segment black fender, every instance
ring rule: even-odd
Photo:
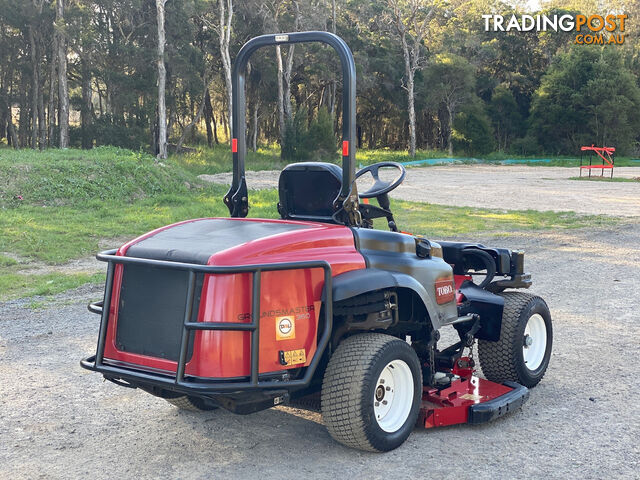
[[[466,299],[459,308],[460,315],[465,315],[470,313],[474,313],[480,315],[480,329],[475,336],[476,338],[491,341],[498,341],[500,337],[504,304],[504,299],[500,296],[481,288],[470,281],[464,281],[459,290]],[[460,328],[463,328],[461,324]]]
[[[429,316],[433,329],[438,328],[432,319],[439,319],[438,311],[434,302],[428,294],[424,287],[414,278],[409,275],[403,273],[372,268],[365,269],[355,270],[338,275],[333,278],[333,301],[335,302],[351,298],[369,292],[382,289],[393,288],[406,288],[416,293],[423,303]]]

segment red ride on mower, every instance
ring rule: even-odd
[[[388,451],[402,444],[418,422],[423,427],[485,422],[518,408],[547,370],[552,346],[552,327],[549,309],[541,298],[521,291],[531,285],[530,275],[523,271],[523,253],[471,243],[435,242],[398,231],[387,195],[403,181],[406,170],[399,164],[384,161],[355,172],[355,65],[349,48],[339,37],[325,32],[305,32],[255,37],[239,51],[233,70],[233,182],[224,199],[232,218],[206,218],[190,220],[157,229],[113,250],[100,253],[97,259],[108,262],[104,301],[89,305],[90,311],[101,314],[97,353],[80,363],[118,385],[142,389],[182,409],[211,410],[221,407],[237,413],[249,413],[281,404],[310,405],[319,399],[322,416],[332,437],[347,446],[372,451]],[[248,193],[245,178],[245,70],[251,54],[263,46],[320,41],[337,50],[343,73],[342,167],[316,161],[285,166],[279,178],[279,220],[248,219]],[[440,329],[452,326],[460,340],[444,348],[439,344]],[[479,361],[486,379],[476,377],[472,350],[476,340]],[[372,183],[366,191],[358,193],[355,179],[367,176]],[[385,218],[390,231],[374,230],[372,226],[374,218]],[[359,199],[376,198],[378,205],[359,203]],[[395,172],[391,180],[385,180],[384,170]]]

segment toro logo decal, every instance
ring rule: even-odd
[[[436,300],[437,304],[442,304],[450,302],[455,299],[455,291],[452,279],[448,278],[435,281],[435,288]]]
[[[279,340],[295,339],[295,316],[281,316],[276,318],[276,339]]]

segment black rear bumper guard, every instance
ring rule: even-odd
[[[327,261],[308,261],[236,266],[213,266],[121,256],[117,256],[115,249],[102,252],[96,256],[97,260],[108,262],[104,301],[88,305],[91,312],[101,314],[101,320],[96,354],[80,361],[82,368],[102,373],[108,379],[120,379],[133,384],[144,384],[181,392],[202,395],[228,393],[239,391],[282,390],[291,391],[303,388],[309,385],[331,336],[333,315],[332,308],[332,269]],[[178,363],[175,376],[148,372],[103,363],[113,284],[115,264],[133,264],[161,268],[184,270],[189,271],[187,297]],[[311,268],[322,268],[324,272],[324,287],[323,291],[324,315],[318,326],[321,335],[318,341],[316,352],[302,378],[287,380],[276,378],[260,379],[259,370],[259,334],[261,310],[260,305],[261,277],[262,272]],[[191,333],[195,330],[237,331],[250,331],[250,374],[248,380],[228,381],[213,379],[205,379],[185,378],[186,357]],[[190,322],[194,302],[196,277],[196,273],[211,274],[229,274],[252,273],[251,323],[234,322]]]

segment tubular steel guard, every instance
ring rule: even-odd
[[[202,394],[227,392],[239,390],[274,389],[296,389],[308,386],[329,341],[332,329],[332,269],[327,261],[308,261],[253,265],[231,266],[212,266],[114,255],[117,249],[101,252],[96,256],[97,260],[108,262],[104,301],[89,305],[89,311],[101,314],[101,318],[96,355],[84,359],[80,362],[82,367],[111,377],[151,384],[185,392],[196,391]],[[132,264],[188,271],[188,288],[179,355],[175,377],[168,375],[157,374],[104,364],[104,353],[112,294],[114,272],[116,264]],[[287,380],[259,380],[259,337],[261,272],[279,270],[322,268],[324,272],[324,322],[318,324],[318,331],[322,331],[315,354],[301,379]],[[250,331],[251,352],[249,381],[189,380],[185,378],[186,358],[191,332],[195,330],[239,331]],[[195,294],[196,273],[213,274],[227,274],[252,273],[251,323],[232,322],[190,322]]]
[[[352,53],[345,41],[334,34],[323,31],[308,31],[262,35],[254,38],[245,43],[238,53],[233,65],[232,76],[232,140],[233,170],[232,185],[223,199],[232,217],[246,217],[248,210],[248,194],[245,176],[246,138],[246,108],[245,87],[248,62],[252,54],[261,48],[268,46],[277,46],[313,42],[323,43],[333,48],[340,59],[342,70],[342,103],[343,107],[342,120],[342,160],[343,176],[341,190],[335,201],[336,206],[344,205],[347,211],[357,210],[357,196],[354,184],[356,160],[355,156],[356,146],[356,68]],[[358,224],[351,221],[347,219],[350,224]]]

